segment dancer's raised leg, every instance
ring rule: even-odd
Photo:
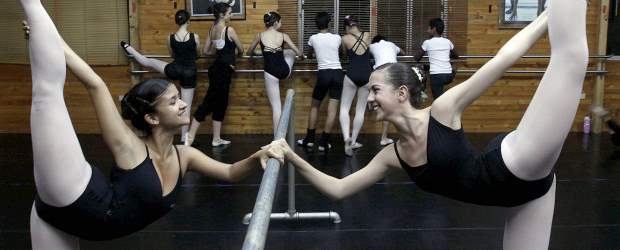
[[[586,0],[559,1],[555,0],[550,2],[549,13],[549,34],[551,45],[551,57],[549,65],[530,104],[516,130],[510,133],[502,142],[502,156],[509,170],[518,177],[527,180],[540,179],[549,174],[553,167],[560,153],[565,139],[572,125],[579,102],[587,65],[588,53],[585,29],[586,19]],[[510,208],[504,234],[504,249],[547,249],[549,242],[555,199],[555,182],[547,194],[542,197],[517,207]]]
[[[21,0],[30,28],[30,36],[29,40],[32,82],[31,129],[35,183],[39,197],[45,202],[54,206],[67,206],[77,199],[81,195],[89,181],[91,173],[91,169],[84,157],[72,124],[64,101],[63,92],[66,73],[66,63],[61,38],[51,20],[39,0]]]
[[[588,58],[588,53],[585,28],[586,22],[586,0],[550,1],[548,26],[551,46],[551,57],[549,65],[527,109],[516,130],[510,133],[502,142],[502,156],[508,168],[518,177],[527,180],[539,179],[549,175],[561,151],[565,139],[572,126],[580,99]]]
[[[293,73],[292,69],[295,61],[295,57],[296,55],[294,51],[290,49],[285,49],[283,52],[285,62],[286,62],[289,67],[289,71],[290,70],[288,77],[289,76]]]
[[[33,152],[34,174],[37,191],[42,201],[54,206],[67,206],[77,199],[83,192],[90,178],[91,170],[84,157],[64,102],[63,93],[66,71],[66,63],[61,39],[52,21],[39,0],[22,0],[21,3],[30,26],[29,41],[32,81],[31,132]],[[79,249],[78,239],[59,230],[42,221],[36,214],[36,210],[33,205],[31,212],[31,236],[33,249]]]
[[[150,58],[145,57],[131,46],[130,45],[123,42],[120,43],[123,48],[128,54],[133,56],[136,61],[140,64],[145,67],[148,67],[155,70],[161,74],[165,75],[165,66],[169,63],[167,62],[156,59]]]

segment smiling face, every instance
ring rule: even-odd
[[[189,110],[186,103],[180,99],[179,92],[174,84],[170,84],[166,90],[158,97],[155,106],[155,112],[152,114],[147,114],[146,119],[154,126],[159,126],[165,129],[176,130],[182,126],[190,124],[189,116],[185,115]]]
[[[375,112],[376,116],[376,120],[384,120],[397,108],[399,104],[398,97],[398,92],[391,83],[386,82],[386,74],[384,70],[379,70],[381,71],[376,71],[371,74],[368,85],[369,89],[369,94],[367,100],[370,111]]]

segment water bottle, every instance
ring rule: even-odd
[[[589,134],[591,130],[591,118],[589,116],[585,116],[584,118],[583,127],[583,131],[585,134]]]

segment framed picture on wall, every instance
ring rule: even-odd
[[[548,0],[500,0],[500,10],[499,21],[500,27],[505,28],[520,28],[524,27],[532,21],[545,9],[548,4]]]
[[[245,5],[244,0],[186,0],[186,6],[187,10],[191,15],[191,20],[203,20],[214,19],[214,15],[210,11],[210,7],[215,4],[221,2],[225,2],[229,3],[232,7],[232,19],[246,19],[245,9]]]

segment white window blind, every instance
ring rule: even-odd
[[[127,0],[46,0],[44,5],[64,39],[76,52],[90,64],[95,65],[111,65],[126,64],[127,60],[119,46],[119,41],[128,39],[128,19]],[[6,35],[6,39],[0,40],[0,46],[8,49],[0,51],[0,63],[28,63],[28,54],[27,43],[23,38],[23,33],[21,29],[21,21],[24,17],[23,11],[18,1],[8,1],[0,11],[0,32]]]

